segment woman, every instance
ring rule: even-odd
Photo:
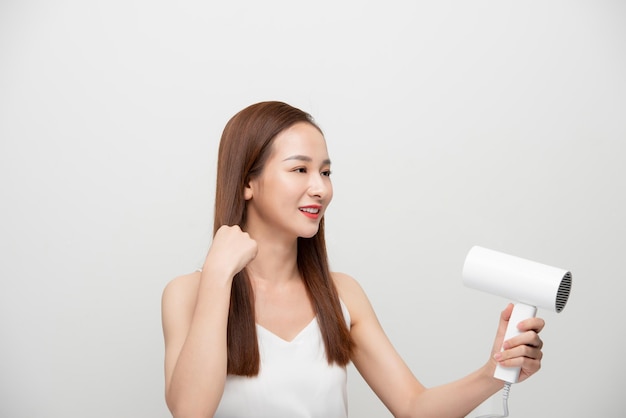
[[[434,388],[426,388],[416,379],[388,340],[364,292],[354,279],[344,274],[329,272],[324,237],[324,213],[334,194],[330,179],[330,162],[323,133],[307,113],[281,102],[263,102],[248,107],[234,116],[225,127],[219,148],[213,241],[201,271],[176,278],[164,290],[162,302],[163,327],[165,340],[165,383],[167,404],[175,417],[347,417],[346,392],[346,366],[351,360],[370,386],[395,417],[463,417],[504,385],[492,376],[496,365],[521,366],[520,382],[540,369],[542,342],[538,335],[545,323],[541,318],[532,318],[519,324],[522,334],[502,343],[512,304],[502,312],[491,358],[477,371],[457,381]]]

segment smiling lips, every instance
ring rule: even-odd
[[[317,219],[321,211],[321,206],[313,205],[315,206],[310,206],[300,207],[299,210],[306,216],[313,219]]]

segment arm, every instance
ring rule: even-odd
[[[464,417],[490,396],[503,387],[503,382],[493,377],[496,362],[493,356],[483,367],[463,378],[447,384],[432,388],[426,388],[418,381],[396,351],[385,334],[366,295],[356,281],[348,276],[335,274],[335,279],[340,295],[348,307],[352,319],[351,334],[355,343],[353,363],[369,385],[394,416],[399,417]],[[522,366],[520,381],[531,375],[539,369],[541,354],[541,341],[537,335],[543,326],[543,320],[536,318],[523,322],[523,330],[528,331],[510,340],[508,349],[501,353],[501,364],[505,366]],[[499,351],[511,311],[512,304],[502,314],[492,355]]]
[[[174,279],[164,290],[162,300],[162,320],[165,343],[165,396],[168,407],[175,417],[212,417],[221,399],[226,378],[227,362],[227,323],[232,279],[256,254],[256,243],[237,227],[223,227],[217,232],[201,273],[196,273]]]

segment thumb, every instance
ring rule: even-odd
[[[493,353],[499,352],[501,349],[504,339],[504,338],[514,306],[514,303],[509,303],[505,309],[501,312],[499,324],[497,333],[493,348]]]

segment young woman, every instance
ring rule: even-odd
[[[521,366],[521,381],[540,369],[542,342],[538,335],[545,323],[541,318],[528,319],[519,324],[521,335],[502,342],[512,305],[503,310],[490,359],[477,371],[457,381],[439,387],[425,388],[413,375],[387,338],[364,292],[354,279],[344,274],[329,272],[324,236],[324,213],[334,195],[330,179],[330,161],[323,133],[307,113],[281,102],[263,102],[248,107],[234,116],[225,127],[219,148],[213,241],[201,271],[176,278],[163,290],[162,317],[165,342],[165,393],[167,405],[175,417],[311,417],[330,418],[347,416],[346,391],[346,365],[351,361],[370,386],[395,417],[463,417],[504,385],[492,376],[496,365]]]

